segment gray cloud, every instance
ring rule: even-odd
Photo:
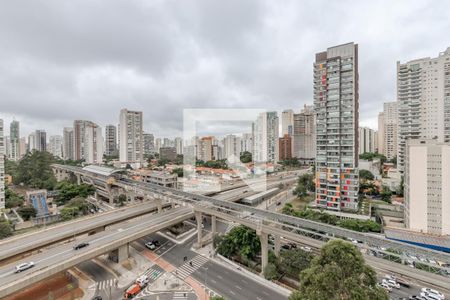
[[[47,129],[50,134],[61,134],[62,127],[71,125],[73,119],[90,119],[102,125],[118,122],[119,110],[124,107],[144,111],[145,129],[159,136],[180,134],[183,108],[242,107],[276,109],[292,108],[298,111],[305,103],[312,104],[312,65],[315,53],[337,44],[354,41],[360,45],[360,119],[362,124],[376,127],[376,118],[383,102],[395,100],[395,73],[397,60],[403,61],[426,56],[435,56],[449,46],[450,21],[447,16],[450,6],[448,1],[386,1],[263,1],[253,0],[129,1],[109,0],[63,1],[59,0],[33,1],[3,1],[0,5],[0,117],[9,123],[14,117],[21,122],[24,135],[37,128]]]

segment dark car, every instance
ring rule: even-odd
[[[100,296],[96,296],[91,299],[92,300],[100,300],[104,299]]]
[[[160,242],[157,240],[152,240],[149,242],[153,243],[156,247],[159,247],[160,246]]]
[[[73,248],[74,250],[78,250],[83,248],[89,246],[89,243],[85,242],[81,242],[83,243],[80,243],[74,246]]]

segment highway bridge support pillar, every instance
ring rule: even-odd
[[[76,174],[77,181],[77,185],[80,185],[81,183],[81,174]]]
[[[196,213],[195,211],[195,216],[197,223],[197,240],[198,248],[201,248],[202,246],[202,213],[197,211]]]
[[[216,217],[217,216],[213,215],[211,217],[211,226],[212,236],[213,242],[216,234],[217,228],[216,230],[217,226],[217,222]]]
[[[157,209],[158,213],[161,213],[162,211],[162,200],[160,198],[156,198],[155,201],[156,201]]]
[[[268,262],[268,234],[262,231],[258,233],[260,239],[261,249],[261,274],[264,274],[264,271],[267,266]]]
[[[123,245],[116,249],[110,252],[109,257],[109,259],[117,263],[121,263],[129,258],[129,245],[128,243],[124,245]]]
[[[281,237],[277,235],[275,235],[274,238],[274,252],[277,257],[278,257],[280,253],[281,243]]]
[[[112,188],[111,184],[107,184],[106,187],[108,195],[109,204],[112,205],[114,204],[114,197],[112,192]]]

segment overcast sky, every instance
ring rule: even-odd
[[[376,118],[383,102],[395,100],[396,88],[396,62],[437,55],[450,45],[450,1],[288,1],[206,0],[202,1],[180,0],[167,1],[97,0],[76,1],[54,0],[42,1],[0,1],[0,117],[8,124],[14,118],[21,122],[22,136],[36,129],[45,129],[50,134],[62,134],[63,126],[71,126],[74,119],[90,119],[102,126],[109,123],[118,124],[120,108],[143,111],[146,131],[160,137],[178,135],[182,127],[182,108],[261,108],[280,111],[289,107],[298,112],[304,104],[312,104],[312,66],[315,54],[331,46],[353,41],[359,44],[360,64],[360,124],[377,128]]]

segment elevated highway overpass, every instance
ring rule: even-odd
[[[73,246],[75,242],[66,243],[55,247],[41,253],[36,254],[12,264],[5,265],[0,268],[0,299],[57,273],[72,267],[84,261],[92,259],[106,253],[115,252],[119,260],[121,260],[128,257],[128,244],[133,241],[170,226],[181,222],[187,218],[195,216],[191,207],[179,207],[161,213],[156,215],[146,215],[138,219],[125,224],[118,229],[108,229],[93,235],[77,239],[75,243],[88,242],[90,246],[77,250],[73,250]],[[36,264],[34,267],[20,273],[14,273],[14,265],[22,263],[32,261]]]

